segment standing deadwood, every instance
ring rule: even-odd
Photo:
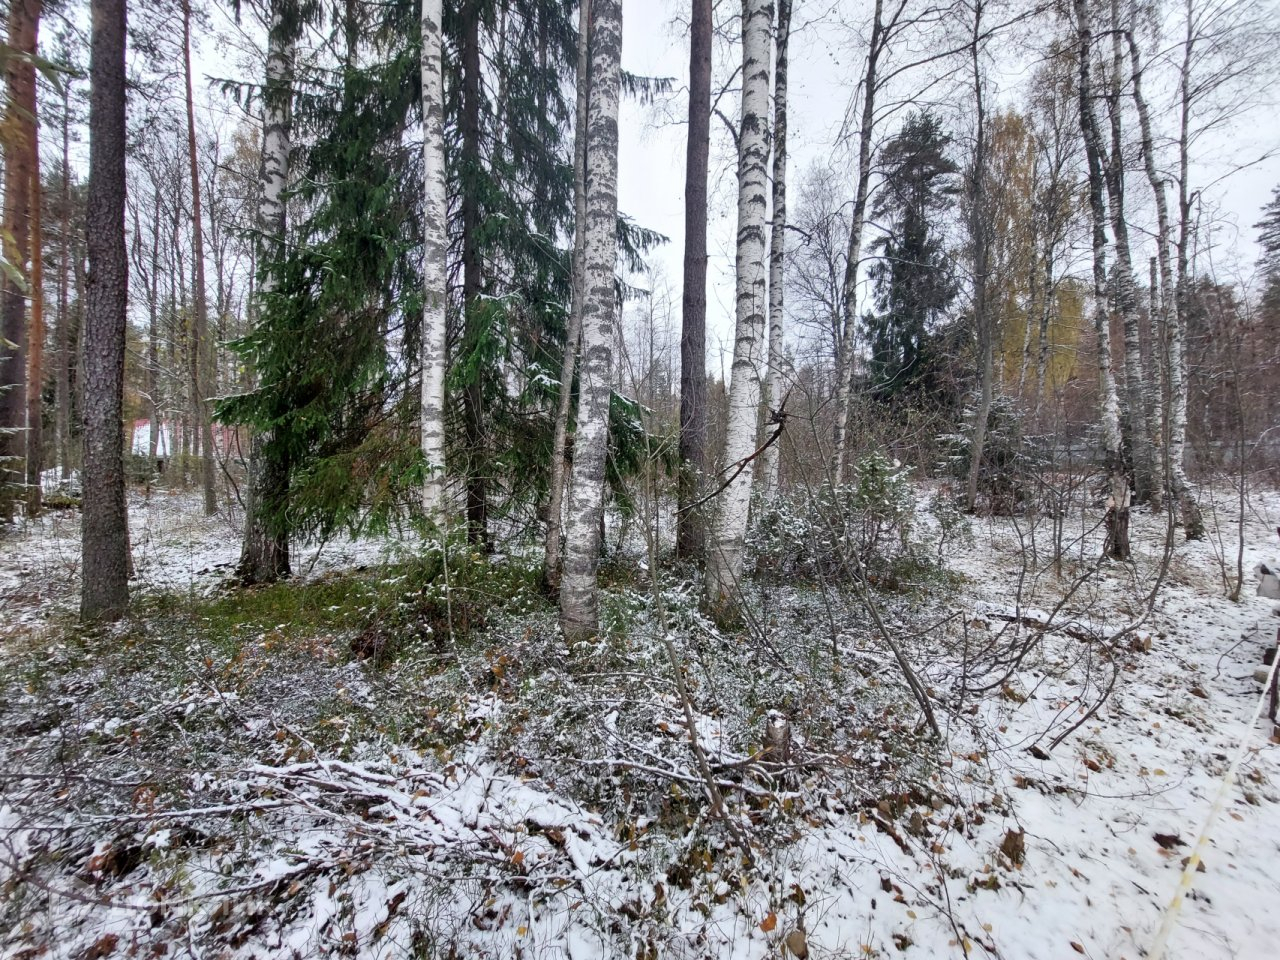
[[[792,0],[779,0],[777,11],[774,94],[773,173],[773,213],[770,238],[769,267],[768,365],[765,397],[767,420],[781,419],[783,412],[780,408],[784,395],[784,374],[789,374],[784,346],[784,283],[786,219],[787,109],[788,50],[792,7]],[[779,484],[780,445],[776,442],[767,446],[761,456],[762,495],[766,503],[776,495]]]
[[[563,512],[566,477],[566,451],[573,382],[581,334],[585,281],[584,265],[586,224],[586,163],[588,108],[590,85],[589,39],[590,35],[590,0],[581,0],[579,7],[579,24],[574,152],[574,240],[572,270],[572,299],[560,373],[560,389],[553,439],[544,560],[544,584],[552,594],[559,589],[561,573]]]
[[[6,73],[7,101],[5,126],[9,134],[4,140],[4,203],[5,257],[16,270],[26,272],[29,249],[29,215],[35,93],[35,70],[29,56],[36,54],[41,0],[14,0],[10,3],[8,45],[15,51],[28,56],[9,56]],[[25,478],[24,466],[26,414],[26,292],[21,282],[7,271],[0,279],[0,452],[0,519],[9,519]]]
[[[1099,391],[1101,429],[1108,483],[1105,554],[1116,559],[1127,559],[1130,551],[1129,534],[1130,483],[1123,455],[1118,392],[1112,370],[1110,329],[1106,299],[1105,227],[1107,219],[1104,196],[1101,139],[1093,106],[1092,59],[1093,30],[1088,0],[1073,0],[1078,37],[1078,107],[1088,167],[1088,189],[1092,228],[1094,323],[1098,344]]]
[[[592,0],[591,61],[586,180],[586,233],[580,389],[567,520],[563,578],[560,591],[560,623],[565,636],[570,642],[589,638],[598,632],[598,605],[596,575],[600,549],[615,329],[614,281],[617,234],[618,113],[622,46],[622,0]]]
[[[423,261],[424,303],[422,329],[421,441],[427,474],[423,492],[423,511],[429,519],[443,519],[445,511],[445,421],[447,234],[447,201],[444,144],[444,96],[442,50],[442,0],[422,0],[422,51],[421,55],[425,193]]]
[[[70,378],[72,359],[69,308],[69,292],[71,271],[70,212],[69,125],[70,78],[65,78],[62,87],[62,155],[60,193],[58,311],[55,329],[55,343],[57,354],[57,367],[55,383],[55,425],[61,478],[65,480],[70,477],[71,461],[71,382]]]
[[[182,0],[184,64],[188,154],[191,185],[193,254],[194,316],[189,360],[193,395],[192,412],[196,427],[200,432],[201,458],[201,480],[206,516],[217,512],[214,464],[214,447],[209,397],[213,388],[213,347],[208,328],[208,309],[205,273],[204,243],[194,108],[193,82],[191,60],[191,0]]]
[[[279,259],[285,246],[287,223],[287,198],[291,147],[292,73],[296,27],[285,0],[274,0],[269,27],[264,93],[263,138],[260,172],[258,263],[266,264]],[[249,475],[246,485],[244,537],[236,576],[245,584],[270,583],[290,574],[289,531],[280,514],[289,485],[289,464],[270,448],[270,435],[255,430],[250,442]],[[270,295],[277,282],[267,266],[258,289],[260,298]]]
[[[44,350],[45,336],[43,274],[43,235],[41,225],[41,204],[42,200],[36,87],[33,83],[28,149],[31,177],[29,196],[30,221],[30,310],[27,383],[26,484],[26,511],[28,516],[37,516],[41,511],[43,456],[42,401],[44,381]]]
[[[853,400],[853,385],[855,373],[854,355],[857,326],[857,285],[872,170],[872,141],[876,116],[876,103],[880,80],[879,74],[880,58],[886,49],[887,37],[884,22],[883,0],[875,0],[866,68],[862,83],[863,101],[859,134],[857,178],[844,278],[844,312],[839,354],[837,360],[836,421],[831,476],[833,485],[840,486],[843,480]]]
[[[721,490],[710,531],[706,569],[706,595],[710,604],[724,613],[732,613],[743,568],[761,387],[766,298],[765,228],[768,196],[770,40],[773,3],[768,0],[743,0],[743,80],[738,162],[739,193],[736,268],[736,327],[726,430],[725,469],[741,472]]]
[[[125,226],[126,171],[125,70],[126,0],[95,0],[92,6],[90,134],[90,164],[86,226],[89,267],[83,335],[84,385],[84,457],[81,615],[86,619],[114,619],[123,614],[128,601],[128,538],[123,459],[122,417],[128,272]]]
[[[992,241],[992,228],[987,200],[987,151],[983,78],[980,65],[983,1],[974,2],[970,54],[976,111],[975,144],[969,179],[969,234],[973,249],[973,315],[981,361],[979,402],[975,417],[970,461],[966,487],[966,505],[970,513],[976,509],[979,481],[984,453],[987,428],[994,393],[994,369],[995,319],[989,305],[988,288]]]
[[[685,239],[682,302],[680,424],[680,474],[678,483],[677,554],[684,558],[701,558],[705,552],[705,520],[699,510],[692,508],[706,465],[707,401],[706,364],[707,200],[711,105],[712,42],[713,34],[712,0],[692,0],[689,101],[689,122],[686,158],[685,206]]]
[[[1121,412],[1122,433],[1126,447],[1131,454],[1135,485],[1135,500],[1158,508],[1161,498],[1156,480],[1152,432],[1143,415],[1149,390],[1142,364],[1138,299],[1125,206],[1125,159],[1123,150],[1122,111],[1123,40],[1119,17],[1119,0],[1110,0],[1112,65],[1107,101],[1111,138],[1110,153],[1103,152],[1100,158],[1103,163],[1115,249],[1114,298],[1123,323],[1124,349],[1121,362],[1125,387]]]

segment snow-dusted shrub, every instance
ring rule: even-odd
[[[778,497],[774,503],[760,507],[752,541],[759,571],[784,575],[829,576],[861,576],[888,568],[899,557],[909,551],[916,510],[915,492],[910,480],[910,469],[878,452],[870,452],[856,461],[849,484],[833,488],[827,485],[817,490],[800,489]]]

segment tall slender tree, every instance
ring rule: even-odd
[[[39,174],[34,170],[36,81],[33,57],[36,52],[42,0],[12,0],[9,11],[9,45],[18,55],[7,58],[4,154],[4,228],[6,236],[5,260],[14,268],[0,276],[0,448],[0,519],[10,518],[25,480],[27,389],[27,362],[26,285],[19,277],[27,274],[30,248],[30,212],[32,179]]]
[[[283,260],[287,227],[287,198],[291,156],[292,74],[299,21],[297,7],[286,0],[273,0],[268,26],[266,72],[263,90],[263,135],[259,185],[257,261],[262,267],[257,293],[260,300],[271,296],[277,285],[273,266]],[[278,448],[268,442],[268,432],[254,427],[250,443],[249,476],[246,484],[244,537],[237,575],[246,584],[273,582],[290,572],[289,531],[282,515],[288,487],[288,465]]]
[[[444,142],[444,88],[442,55],[443,9],[441,0],[423,0],[421,27],[422,112],[425,192],[423,262],[423,310],[422,333],[421,440],[427,475],[423,492],[423,510],[429,518],[442,519],[445,508],[445,409],[447,269],[447,199]]]
[[[678,482],[677,551],[681,557],[700,558],[705,551],[705,527],[702,515],[693,506],[706,465],[707,400],[706,367],[707,195],[710,140],[713,20],[711,0],[691,0],[689,100],[685,187],[685,239],[682,300],[680,424],[680,473]]]
[[[120,617],[128,603],[128,536],[123,463],[123,433],[122,416],[128,274],[125,234],[126,154],[125,0],[96,0],[92,7],[90,138],[90,166],[86,228],[89,267],[83,337],[84,387],[84,458],[81,616],[87,619]]]
[[[744,0],[742,25],[743,43],[741,113],[738,160],[738,217],[736,267],[736,320],[724,460],[731,479],[718,495],[708,542],[705,589],[709,604],[726,614],[733,613],[743,570],[761,391],[767,297],[766,224],[768,197],[770,46],[774,6],[771,0]]]
[[[775,49],[772,212],[769,259],[770,270],[769,279],[768,359],[765,396],[767,430],[773,429],[771,422],[782,417],[787,369],[787,356],[785,348],[785,271],[787,216],[787,96],[788,54],[792,8],[792,0],[778,0]],[[772,499],[779,487],[780,445],[775,441],[766,447],[761,457],[761,491],[766,502]]]
[[[41,221],[42,187],[39,142],[39,112],[37,100],[38,86],[32,86],[32,114],[29,120],[29,152],[31,179],[29,196],[30,250],[30,307],[28,331],[28,348],[26,438],[26,509],[28,517],[39,515],[42,506],[43,434],[42,404],[44,381],[44,349],[46,333],[44,317],[44,251]]]
[[[1107,219],[1101,137],[1094,108],[1095,89],[1093,78],[1093,23],[1089,0],[1074,0],[1077,40],[1078,109],[1088,168],[1088,190],[1092,232],[1093,313],[1098,355],[1100,422],[1108,486],[1105,553],[1116,559],[1127,559],[1130,553],[1129,524],[1131,485],[1123,451],[1119,398],[1112,366],[1110,325],[1107,309],[1106,227]]]
[[[583,261],[586,241],[586,179],[588,110],[590,86],[590,0],[580,0],[579,11],[574,142],[574,242],[572,254],[572,298],[565,347],[560,365],[559,388],[553,438],[547,509],[547,528],[544,555],[544,583],[550,592],[558,591],[561,576],[564,497],[567,475],[566,451],[572,400],[572,388],[581,337],[585,274]]]
[[[563,577],[560,592],[560,622],[567,640],[587,639],[598,631],[597,567],[599,560],[615,332],[615,270],[617,251],[618,112],[622,45],[622,0],[592,0],[590,99],[588,117],[586,201],[587,205],[581,380],[567,526]]]
[[[212,516],[217,510],[215,479],[215,456],[210,405],[210,398],[213,392],[214,349],[209,330],[207,291],[206,285],[204,232],[194,107],[194,95],[191,50],[191,0],[182,0],[183,58],[185,85],[188,157],[191,185],[191,196],[193,279],[193,311],[189,360],[192,390],[192,414],[195,426],[199,430],[201,450],[201,481],[205,513]]]

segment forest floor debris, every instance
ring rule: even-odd
[[[1143,601],[1163,560],[1164,517],[1134,514],[1134,562],[1093,569],[1100,535],[1083,506],[1060,541],[1046,545],[1044,525],[985,519],[945,547],[945,568],[874,597],[929,688],[945,738],[932,743],[895,665],[848,590],[761,576],[749,598],[757,622],[739,634],[718,629],[698,612],[696,588],[671,569],[656,584],[621,578],[610,587],[600,640],[568,649],[519,549],[496,562],[454,547],[444,588],[439,551],[419,541],[335,543],[303,555],[293,582],[257,590],[229,589],[236,539],[228,518],[200,518],[194,499],[157,494],[131,504],[137,576],[132,616],[112,630],[86,632],[73,624],[79,532],[74,511],[57,512],[4,541],[0,561],[4,614],[0,653],[0,944],[11,957],[207,956],[772,957],[1143,957],[1231,757],[1244,736],[1254,740],[1172,941],[1171,957],[1261,957],[1280,934],[1275,866],[1280,847],[1280,746],[1244,726],[1262,690],[1253,675],[1280,622],[1249,582],[1238,604],[1224,598],[1235,568],[1228,502],[1215,504],[1222,538],[1174,547],[1166,583],[1149,618]],[[708,807],[653,609],[656,594],[685,664],[699,738],[734,821],[751,842],[752,866]],[[1275,558],[1280,496],[1252,496],[1246,518],[1244,569]],[[790,720],[790,761],[776,764],[759,751],[770,710]]]

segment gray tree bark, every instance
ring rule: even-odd
[[[96,0],[92,7],[90,134],[90,168],[86,225],[89,267],[83,337],[84,375],[84,457],[81,616],[86,619],[114,619],[123,614],[128,601],[128,536],[124,478],[122,413],[128,273],[125,227],[126,172],[125,71],[126,0]]]
[[[975,147],[970,174],[970,214],[969,233],[973,249],[973,312],[981,364],[979,401],[975,416],[970,462],[966,486],[966,506],[971,513],[976,509],[979,481],[984,454],[988,421],[993,401],[995,321],[988,304],[988,283],[992,240],[990,219],[986,199],[986,142],[984,89],[980,66],[980,44],[983,1],[974,2],[970,53],[976,112],[976,128]]]
[[[701,512],[693,507],[706,466],[707,399],[705,330],[707,261],[707,199],[711,106],[712,39],[713,35],[712,0],[691,0],[691,24],[689,122],[686,156],[685,202],[685,243],[683,273],[681,352],[680,467],[678,485],[677,552],[680,557],[698,559],[705,554],[705,521]]]
[[[429,519],[444,519],[447,507],[445,496],[445,412],[447,265],[447,199],[444,142],[444,91],[442,54],[443,10],[441,0],[423,0],[421,17],[422,47],[421,59],[424,142],[425,201],[423,258],[424,308],[422,328],[421,442],[427,473],[423,491],[423,511]]]
[[[622,0],[592,0],[590,99],[588,113],[582,360],[560,603],[560,623],[565,636],[571,643],[597,634],[599,617],[596,576],[600,550],[615,330],[614,287],[617,233],[618,114],[622,43]]]

